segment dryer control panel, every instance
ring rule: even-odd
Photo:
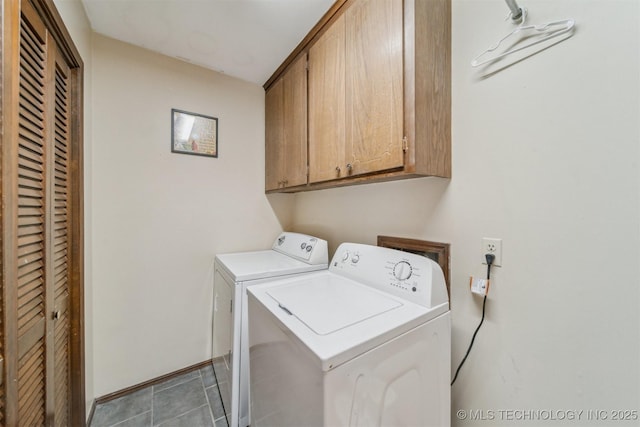
[[[326,241],[313,236],[298,233],[288,232],[283,232],[277,237],[272,246],[272,250],[288,255],[306,262],[309,264],[328,264],[328,246]]]
[[[375,246],[351,243],[343,243],[338,248],[330,264],[330,270],[336,273],[418,304],[428,307],[434,307],[448,301],[444,276],[439,265],[432,260],[422,256],[397,250]]]

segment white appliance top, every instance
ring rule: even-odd
[[[345,281],[338,277],[328,276],[311,278],[302,285],[298,283],[282,286],[272,289],[267,292],[284,310],[294,314],[303,323],[314,332],[319,335],[326,335],[355,324],[361,321],[401,306],[401,303],[379,292],[360,286],[356,282]],[[327,315],[330,311],[331,315]]]
[[[328,270],[316,272],[303,276],[279,279],[260,285],[248,288],[249,297],[274,315],[283,330],[290,330],[304,345],[323,370],[327,371],[383,343],[448,311],[448,302],[443,274],[438,265],[427,258],[386,248],[348,243],[343,243],[336,252]]]
[[[295,233],[284,232],[275,239],[272,249],[248,252],[241,252],[216,255],[215,262],[236,282],[255,280],[324,269],[328,268],[328,253],[327,242],[312,236]]]

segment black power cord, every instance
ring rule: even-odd
[[[483,299],[482,316],[481,320],[475,331],[473,335],[469,346],[464,357],[460,363],[456,371],[453,379],[450,386],[452,386],[456,380],[459,372],[461,368],[465,362],[470,352],[475,340],[477,334],[479,330],[483,323],[485,316],[486,294]],[[487,280],[491,279],[490,278],[490,274],[491,266],[496,257],[492,254],[484,254],[487,262]]]

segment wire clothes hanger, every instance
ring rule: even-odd
[[[471,61],[471,66],[476,67],[496,60],[565,34],[569,35],[560,42],[572,36],[572,32],[576,22],[572,19],[559,20],[537,25],[524,25],[527,17],[527,10],[523,8],[518,8],[514,1],[505,0],[512,10],[509,15],[514,22],[521,21],[520,25],[511,32],[502,38],[494,45],[490,47]],[[514,43],[506,51],[490,56],[485,56],[494,52],[504,43],[510,39],[514,39]],[[518,13],[513,12],[518,9]]]

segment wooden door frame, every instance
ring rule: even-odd
[[[84,109],[83,88],[84,63],[52,0],[21,0],[29,1],[38,14],[57,45],[59,50],[71,69],[70,82],[70,92],[72,104],[70,134],[71,140],[69,166],[70,183],[69,194],[69,278],[70,354],[69,358],[70,418],[71,425],[86,425],[85,388],[84,326],[84,212],[83,113]],[[3,2],[0,18],[2,22],[2,32],[0,39],[3,47],[11,47],[0,55],[4,64],[15,64],[15,57],[18,49],[15,45],[18,35],[16,29],[19,25],[20,13],[21,8],[15,0],[0,0]],[[13,83],[4,87],[0,86],[2,105],[2,118],[0,118],[0,135],[2,139],[13,134],[14,121],[6,120],[8,114],[17,109],[17,99],[13,91]],[[16,313],[5,294],[2,300],[4,308],[2,315],[6,321],[7,314]],[[11,331],[12,327],[2,322],[5,342],[15,340],[15,334]],[[14,369],[8,366],[4,370],[3,387],[10,388],[6,381],[10,377],[15,377]],[[4,398],[9,398],[5,407],[6,412],[17,410],[14,404],[10,401],[13,393],[9,393]],[[3,214],[3,237],[14,238],[5,234],[11,224],[7,222],[7,216]],[[6,178],[8,163],[9,159],[3,158],[2,181]],[[3,263],[16,254],[2,253]],[[2,271],[3,284],[11,278],[12,274],[5,275]],[[2,156],[8,155],[7,146],[2,146]],[[11,81],[16,78],[13,71],[5,69],[10,75]],[[2,269],[16,267],[15,262],[10,266],[4,265]],[[7,77],[0,74],[0,78],[5,83]],[[4,189],[8,189],[9,184],[2,182]],[[3,200],[8,195],[2,194]],[[4,351],[8,351],[5,344]]]

